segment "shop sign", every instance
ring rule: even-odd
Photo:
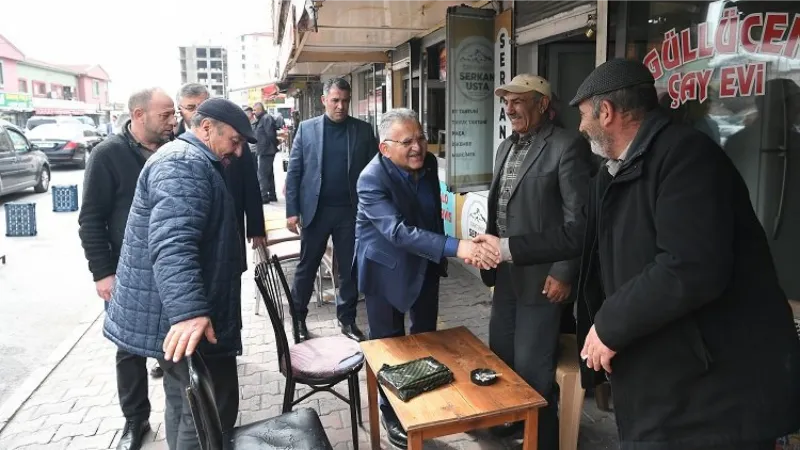
[[[488,189],[493,173],[493,137],[494,120],[489,120],[493,116],[495,99],[493,93],[495,83],[493,42],[494,38],[494,11],[461,7],[451,7],[447,14],[447,34],[446,45],[448,78],[446,82],[448,100],[446,152],[447,166],[447,183],[452,192],[461,193]]]
[[[512,57],[513,53],[510,38],[510,31],[512,27],[513,10],[509,9],[497,16],[495,20],[494,70],[495,72],[495,88],[507,83],[512,77]],[[508,136],[510,123],[505,111],[505,106],[501,98],[496,97],[494,104],[494,116],[495,120],[494,131],[493,162],[498,147]]]
[[[456,199],[454,194],[448,190],[447,185],[444,181],[440,181],[441,213],[444,226],[444,232],[447,236],[456,237],[456,227],[455,223],[456,219]]]
[[[0,108],[12,109],[29,110],[33,108],[32,99],[30,94],[22,93],[10,93],[0,92]]]
[[[661,46],[649,51],[643,61],[656,80],[666,76],[667,92],[672,100],[671,107],[676,108],[689,101],[707,101],[715,67],[680,72],[676,71],[687,64],[721,55],[753,54],[794,59],[800,42],[800,15],[791,16],[787,13],[753,13],[740,18],[737,7],[723,9],[722,17],[717,23],[705,22],[697,24],[696,39],[698,45],[692,46],[692,29],[686,28],[677,33],[674,28],[665,33]],[[766,82],[767,60],[743,64],[735,64],[719,67],[719,98],[764,95]]]
[[[475,193],[469,193],[466,196],[461,212],[461,239],[470,239],[480,234],[484,234],[487,228],[488,208],[487,209],[488,200],[486,195]]]

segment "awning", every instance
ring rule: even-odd
[[[97,111],[87,111],[79,109],[73,109],[51,108],[35,108],[34,111],[36,115],[94,115],[101,114]]]
[[[278,94],[280,92],[280,88],[277,83],[273,83],[262,88],[261,91],[262,98],[267,99]]]

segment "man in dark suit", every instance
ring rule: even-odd
[[[276,122],[274,117],[266,113],[263,104],[259,102],[254,104],[254,111],[256,119],[255,130],[257,139],[256,148],[256,155],[258,162],[258,179],[261,190],[262,203],[267,204],[271,202],[278,202],[274,176],[274,164],[275,156],[278,151],[278,138],[277,133],[280,128]]]
[[[576,280],[579,261],[575,259],[585,227],[585,208],[591,169],[591,154],[588,143],[577,133],[554,126],[549,119],[550,85],[544,78],[522,73],[494,92],[504,100],[514,133],[500,145],[497,152],[494,177],[489,191],[487,233],[498,237],[488,239],[502,249],[503,261],[495,270],[483,270],[481,275],[486,285],[495,286],[490,323],[490,348],[548,401],[548,406],[541,410],[539,424],[539,449],[544,450],[557,450],[559,446],[557,403],[554,388],[558,341],[562,313],[571,296],[571,286]],[[507,237],[539,233],[557,228],[573,242],[572,252],[554,248],[551,262],[523,267],[514,264]],[[496,434],[507,435],[521,429],[520,423],[492,429]]]
[[[409,109],[396,109],[383,114],[380,125],[380,153],[367,165],[358,180],[357,191],[359,201],[356,219],[356,258],[354,267],[358,275],[359,290],[365,294],[371,339],[401,336],[405,334],[404,315],[410,313],[412,334],[436,330],[438,312],[439,278],[446,275],[447,257],[457,257],[493,267],[499,260],[499,251],[467,240],[460,240],[444,235],[436,156],[427,152],[427,142],[415,112]],[[382,422],[393,445],[406,449],[407,435],[381,391]]]
[[[298,127],[290,156],[286,180],[286,204],[287,228],[296,232],[298,225],[302,225],[301,242],[301,256],[296,270],[292,292],[296,315],[296,330],[301,341],[310,337],[305,322],[316,273],[331,235],[339,268],[351,267],[355,242],[356,182],[361,171],[377,152],[377,144],[372,126],[366,122],[348,116],[351,88],[346,79],[334,78],[324,82],[322,99],[325,109],[325,114],[303,122]],[[356,283],[349,270],[339,270],[339,294],[337,298],[337,315],[343,335],[359,341],[365,337],[355,323],[358,294]]]

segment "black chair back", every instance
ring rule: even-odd
[[[297,335],[295,331],[293,306],[289,286],[277,256],[272,255],[272,257],[259,263],[255,269],[255,279],[256,283],[268,312],[275,337],[279,366],[284,375],[291,378],[291,361],[289,353],[289,344],[285,328],[285,319],[283,303],[285,297],[292,320],[294,342],[297,343]]]
[[[223,450],[223,437],[222,426],[219,416],[219,412],[215,401],[213,384],[207,367],[199,354],[195,353],[185,359],[188,365],[189,383],[186,391],[201,450]]]

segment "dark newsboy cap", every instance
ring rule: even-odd
[[[217,120],[230,126],[233,128],[250,143],[256,143],[256,138],[249,120],[243,110],[233,102],[222,98],[211,98],[201,103],[197,109],[197,113],[210,118]]]
[[[636,60],[622,59],[612,59],[595,68],[583,82],[578,89],[576,94],[570,102],[570,106],[577,106],[585,100],[597,95],[604,94],[618,90],[644,84],[655,84],[654,77],[644,64]]]

